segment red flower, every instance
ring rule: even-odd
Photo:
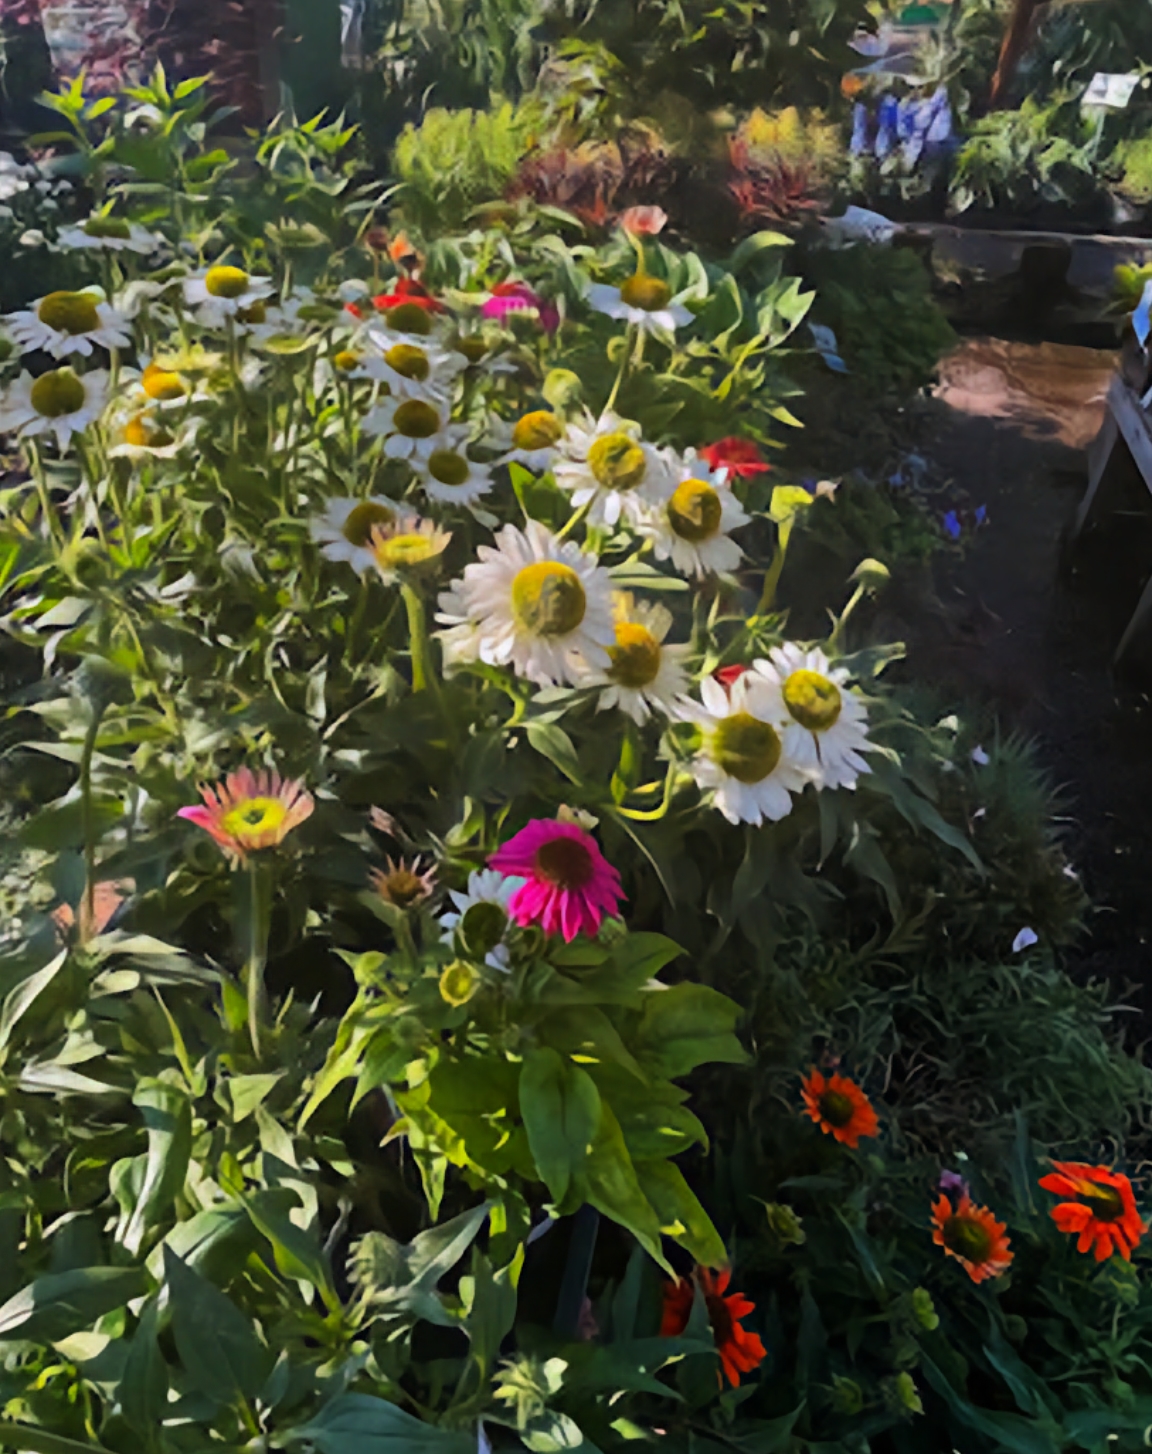
[[[713,674],[716,680],[728,690],[743,674],[751,669],[745,665],[736,664],[718,668]]]
[[[933,1208],[933,1242],[944,1249],[947,1255],[959,1261],[974,1283],[1001,1276],[1009,1267],[1013,1259],[1005,1223],[997,1221],[989,1209],[975,1205],[965,1190],[955,1208],[947,1195],[941,1194]]]
[[[431,295],[425,286],[419,282],[408,278],[399,278],[392,293],[379,295],[373,298],[373,303],[378,312],[386,312],[406,304],[415,306],[429,313],[442,313],[446,311],[445,306]]]
[[[725,469],[729,479],[748,479],[769,471],[772,467],[762,457],[758,448],[753,442],[736,437],[727,437],[700,450],[701,455],[712,470]]]
[[[813,1067],[801,1083],[806,1114],[827,1134],[831,1134],[836,1140],[855,1150],[861,1137],[875,1137],[880,1127],[877,1116],[866,1094],[848,1077],[836,1073],[826,1077]]]
[[[1060,1231],[1078,1235],[1077,1250],[1084,1254],[1094,1248],[1095,1260],[1102,1262],[1115,1251],[1127,1261],[1146,1230],[1137,1210],[1129,1177],[1103,1167],[1076,1163],[1053,1162],[1054,1172],[1040,1179],[1039,1186],[1069,1199],[1052,1208],[1051,1215]]]
[[[766,1351],[759,1336],[745,1329],[739,1320],[754,1311],[754,1305],[740,1293],[726,1294],[731,1274],[728,1268],[716,1273],[699,1266],[694,1275],[704,1297],[716,1346],[724,1373],[733,1387],[739,1386],[741,1374],[752,1370],[765,1359]],[[665,1285],[661,1336],[676,1337],[683,1333],[688,1324],[695,1298],[695,1288],[692,1281],[681,1279]]]

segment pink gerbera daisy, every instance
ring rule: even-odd
[[[205,829],[232,860],[244,862],[248,853],[279,845],[290,831],[309,817],[314,807],[314,800],[300,782],[283,779],[279,773],[262,770],[257,774],[245,766],[215,786],[202,786],[199,790],[204,804],[181,808],[177,815]]]
[[[527,882],[509,899],[509,912],[519,925],[539,924],[548,935],[560,932],[569,943],[581,932],[593,937],[606,917],[616,915],[623,893],[619,873],[604,857],[594,837],[574,823],[540,819],[531,821],[488,860],[491,867],[509,877],[523,877]]]

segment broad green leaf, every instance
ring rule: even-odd
[[[228,1091],[232,1104],[234,1121],[240,1122],[254,1112],[284,1075],[284,1071],[236,1076],[227,1081]]]
[[[549,760],[570,781],[578,785],[582,782],[582,776],[575,748],[568,734],[556,724],[531,722],[527,727],[527,738],[533,749]]]
[[[638,1058],[645,1067],[671,1078],[686,1074],[700,1064],[711,1062],[744,1063],[748,1057],[732,1030],[742,1011],[735,1002],[709,987],[685,981],[668,989],[654,991],[646,997],[642,1018],[635,1040]]]
[[[0,1341],[56,1342],[89,1327],[105,1314],[119,1309],[146,1290],[148,1279],[143,1268],[115,1268],[91,1267],[39,1278],[9,1299],[0,1309]]]
[[[245,1203],[254,1226],[271,1243],[276,1266],[283,1276],[308,1283],[317,1289],[330,1311],[335,1311],[340,1306],[326,1258],[317,1240],[293,1222],[283,1208],[283,1194],[275,1192],[257,1192],[248,1198]]]
[[[253,1399],[260,1390],[274,1362],[267,1348],[260,1342],[248,1317],[223,1293],[166,1247],[164,1251],[165,1278],[168,1286],[173,1333],[180,1359],[192,1385],[216,1403],[235,1406],[239,1398]]]
[[[724,1267],[729,1260],[726,1248],[710,1218],[676,1165],[666,1160],[635,1162],[636,1173],[640,1186],[659,1218],[662,1232],[675,1240],[689,1252],[699,1265],[714,1268]]]
[[[150,1253],[147,1260],[148,1271],[159,1281],[163,1279],[165,1247],[189,1266],[198,1270],[211,1279],[223,1274],[225,1265],[241,1262],[256,1242],[253,1226],[245,1208],[237,1201],[199,1211],[187,1220],[179,1223],[166,1235],[164,1242]]]
[[[34,1001],[53,980],[67,961],[68,953],[65,949],[48,964],[28,977],[8,993],[0,1011],[0,1052],[5,1052],[15,1028]]]
[[[550,1047],[541,1047],[526,1054],[520,1076],[520,1105],[529,1145],[539,1173],[557,1205],[565,1200],[573,1177],[582,1172],[601,1117],[600,1095],[590,1075]]]
[[[344,1393],[323,1406],[309,1423],[281,1435],[281,1440],[287,1444],[307,1443],[323,1454],[476,1454],[476,1436],[474,1431],[451,1431],[423,1422],[391,1403],[368,1395]]]
[[[618,1123],[609,1106],[602,1103],[601,1119],[584,1174],[588,1202],[598,1210],[631,1231],[648,1253],[669,1273],[673,1271],[662,1252],[660,1221],[644,1193],[629,1155]]]
[[[148,1448],[158,1448],[158,1432],[168,1401],[168,1369],[157,1339],[157,1303],[153,1299],[145,1309],[130,1343],[127,1360],[117,1392],[117,1399],[125,1418],[137,1433],[143,1436]]]
[[[192,1142],[192,1113],[188,1097],[174,1085],[157,1080],[145,1080],[138,1084],[132,1103],[141,1111],[148,1138],[144,1177],[134,1209],[122,1231],[118,1229],[117,1238],[129,1253],[136,1255],[157,1218],[167,1211],[183,1187],[189,1164]]]

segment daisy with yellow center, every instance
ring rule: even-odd
[[[454,427],[446,431],[440,447],[432,451],[427,460],[415,465],[426,496],[438,503],[470,507],[490,492],[493,483],[489,469],[470,460],[466,452],[466,430]]]
[[[197,310],[197,319],[208,327],[219,327],[229,318],[249,323],[264,321],[259,315],[274,290],[271,278],[253,276],[240,267],[217,264],[184,280],[183,292],[186,305]]]
[[[788,755],[767,688],[753,673],[745,673],[727,689],[710,676],[701,681],[701,704],[682,698],[679,714],[702,728],[702,745],[692,763],[692,772],[701,791],[711,794],[713,805],[733,824],[744,822],[759,826],[764,820],[777,821],[788,815],[792,807],[792,793],[802,791],[809,778]]]
[[[388,395],[363,418],[362,428],[367,434],[384,435],[383,452],[387,457],[407,460],[415,466],[425,465],[434,452],[453,448],[453,436],[449,431],[450,408],[445,400],[433,402],[427,399],[401,398]]]
[[[618,287],[593,283],[588,290],[587,301],[593,309],[614,319],[622,320],[644,332],[671,334],[678,328],[693,323],[693,315],[679,302],[674,299],[671,287],[664,280],[650,276],[640,269]]]
[[[73,436],[82,432],[100,417],[107,401],[109,375],[104,371],[93,371],[79,376],[71,368],[58,368],[34,378],[25,371],[0,397],[0,433],[15,433],[21,439],[53,433],[61,452],[67,449]]]
[[[495,547],[480,546],[477,559],[439,598],[438,621],[448,629],[441,633],[446,667],[478,660],[493,667],[511,665],[516,674],[543,686],[582,684],[592,672],[605,672],[612,665],[609,650],[617,641],[612,618],[610,576],[595,557],[572,542],[558,540],[539,521],[528,521],[524,532],[509,524],[498,533]]]
[[[467,359],[460,353],[448,351],[426,337],[418,340],[370,328],[366,336],[366,354],[362,367],[366,375],[386,385],[391,396],[402,399],[424,399],[441,405],[450,398],[455,379],[467,366]]]
[[[636,602],[630,593],[618,592],[613,597],[615,643],[608,648],[610,664],[606,671],[589,674],[587,684],[604,686],[598,700],[598,711],[616,707],[626,713],[639,725],[643,725],[655,711],[666,716],[674,715],[677,701],[687,693],[689,682],[682,663],[691,649],[686,645],[665,645],[665,638],[674,620],[665,607],[654,603]]]
[[[608,411],[595,421],[588,415],[582,423],[569,423],[560,446],[560,458],[553,468],[557,484],[569,492],[575,507],[587,506],[589,524],[613,527],[623,518],[635,528],[671,489],[666,460],[651,446],[640,440],[640,427]]]
[[[107,349],[124,348],[131,346],[131,333],[126,319],[104,301],[100,291],[57,291],[38,299],[27,309],[5,315],[5,321],[22,352],[44,351],[59,359],[76,354],[88,358],[96,345]]]
[[[177,815],[206,830],[234,862],[244,862],[250,853],[278,846],[291,830],[307,819],[313,811],[315,801],[299,781],[284,780],[279,773],[265,770],[256,773],[246,766],[228,776],[223,783],[198,789],[204,804],[181,808]]]
[[[401,513],[391,521],[373,526],[369,545],[373,564],[387,584],[394,584],[427,571],[435,565],[451,540],[451,533],[440,528],[432,521],[423,519],[412,513]]]
[[[69,251],[90,250],[116,252],[130,252],[143,256],[149,255],[167,245],[163,237],[125,219],[106,215],[98,215],[76,225],[62,229],[57,239],[57,246]]]
[[[565,433],[564,425],[554,412],[544,409],[530,411],[511,424],[498,420],[492,431],[493,446],[503,451],[499,463],[504,464],[515,462],[539,475],[550,469],[556,457],[558,445]]]
[[[343,498],[330,500],[323,514],[310,522],[310,536],[321,548],[321,552],[328,560],[347,563],[360,575],[375,568],[376,563],[371,546],[373,530],[392,524],[402,511],[396,503],[383,497],[374,496],[366,499]]]
[[[138,461],[150,458],[175,458],[186,441],[171,430],[150,411],[123,414],[112,426],[112,444],[109,450],[110,457],[123,457]]]
[[[691,450],[681,457],[668,450],[664,455],[668,491],[660,503],[644,513],[639,530],[651,540],[656,559],[670,561],[681,574],[701,578],[709,574],[729,573],[737,569],[744,554],[730,536],[730,532],[748,524],[750,519],[727,484],[725,470],[714,471]]]
[[[842,668],[832,667],[824,653],[817,648],[807,650],[794,643],[785,643],[754,663],[754,673],[766,686],[789,756],[806,771],[819,788],[855,788],[859,776],[871,770],[861,753],[873,750],[867,735],[867,710],[861,699],[848,688],[849,673]]]

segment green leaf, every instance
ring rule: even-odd
[[[229,1095],[232,1103],[233,1117],[236,1122],[240,1122],[254,1112],[284,1075],[284,1070],[273,1073],[265,1073],[235,1076],[227,1082]]]
[[[122,1307],[146,1290],[148,1280],[143,1268],[89,1267],[39,1278],[9,1299],[0,1309],[0,1341],[55,1342],[90,1327],[99,1318]]]
[[[563,1202],[568,1193],[572,1178],[583,1170],[601,1115],[600,1095],[590,1075],[552,1048],[538,1048],[526,1055],[520,1075],[519,1089],[521,1110],[530,1148],[539,1173],[557,1204]]]
[[[255,1398],[271,1369],[273,1358],[257,1337],[251,1322],[226,1295],[165,1247],[164,1264],[175,1345],[192,1386],[219,1404],[234,1405],[241,1398]]]
[[[724,1267],[729,1260],[726,1248],[710,1218],[676,1165],[666,1160],[635,1162],[635,1170],[641,1188],[659,1218],[663,1234],[671,1237],[687,1250],[698,1264],[712,1268]]]
[[[474,1432],[450,1431],[423,1422],[395,1405],[369,1395],[345,1393],[323,1407],[309,1423],[281,1435],[282,1441],[289,1444],[307,1442],[322,1454],[476,1454],[476,1436]]]
[[[16,1026],[36,999],[52,981],[67,961],[68,953],[65,949],[48,964],[28,977],[8,993],[0,1011],[0,1054],[6,1050]]]
[[[602,1103],[601,1121],[587,1162],[584,1178],[587,1189],[587,1200],[594,1207],[629,1230],[659,1265],[671,1274],[672,1269],[662,1252],[660,1221],[642,1189],[618,1123],[610,1107]]]
[[[317,1240],[294,1223],[283,1208],[284,1194],[274,1191],[258,1192],[247,1198],[245,1204],[255,1227],[271,1243],[276,1266],[283,1276],[306,1282],[317,1289],[330,1311],[336,1311],[340,1306],[326,1258]]]
[[[137,1254],[157,1217],[168,1210],[177,1194],[182,1190],[188,1169],[192,1143],[192,1113],[188,1097],[175,1086],[158,1080],[144,1080],[138,1083],[132,1102],[141,1111],[148,1139],[144,1177],[136,1204],[122,1229],[117,1229],[117,1239],[130,1254]]]
[[[578,785],[583,782],[576,750],[568,734],[556,724],[531,722],[527,727],[527,738],[533,749],[549,760],[572,782]]]
[[[159,1447],[158,1433],[168,1402],[168,1370],[157,1339],[157,1302],[151,1301],[145,1310],[129,1346],[128,1356],[117,1392],[117,1399],[124,1417],[137,1433],[143,1436],[149,1449]]]
[[[643,1013],[636,1037],[637,1056],[644,1067],[669,1078],[686,1074],[700,1064],[710,1062],[745,1063],[748,1057],[732,1030],[742,1011],[736,1003],[710,987],[685,981],[670,988],[652,992],[646,997]]]

